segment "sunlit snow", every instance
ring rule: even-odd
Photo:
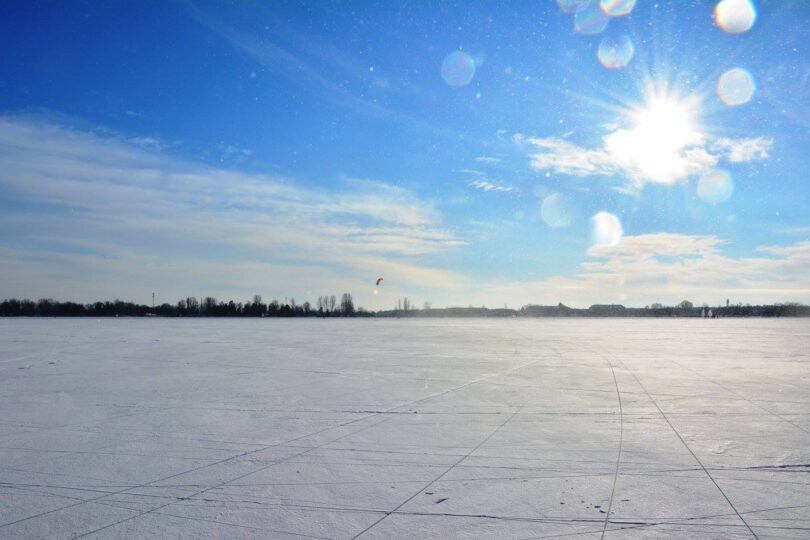
[[[581,538],[704,538],[803,537],[810,526],[810,441],[808,368],[810,337],[804,320],[514,320],[75,320],[0,320],[0,411],[0,538],[155,538],[532,538],[554,536]]]

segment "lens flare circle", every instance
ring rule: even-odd
[[[714,18],[717,26],[727,33],[732,34],[744,33],[750,29],[756,21],[757,15],[756,8],[750,0],[722,0],[716,4],[714,12]]]
[[[624,67],[630,62],[635,52],[635,48],[630,37],[626,35],[622,35],[617,38],[605,38],[601,41],[597,51],[597,58],[602,66],[609,69],[616,69]]]
[[[720,100],[727,106],[735,106],[747,103],[752,97],[756,89],[756,84],[752,75],[747,70],[740,68],[734,68],[723,73],[718,80],[717,89],[717,94]]]
[[[733,181],[731,175],[727,172],[721,169],[716,169],[702,176],[698,181],[696,187],[696,195],[703,201],[713,205],[720,204],[729,200],[733,193],[734,187]]]
[[[600,8],[598,2],[591,2],[581,6],[577,10],[574,16],[574,26],[577,33],[588,35],[593,35],[598,34],[604,31],[608,24],[609,18]]]
[[[592,240],[593,244],[603,246],[616,246],[621,240],[623,233],[622,225],[618,217],[613,214],[603,211],[596,213],[591,219],[592,235]]]
[[[568,226],[572,220],[572,210],[567,200],[559,193],[555,192],[545,197],[541,202],[540,215],[544,223],[550,227],[555,228],[560,228]]]
[[[448,86],[455,87],[465,86],[471,82],[476,72],[476,64],[474,59],[468,54],[462,51],[454,51],[446,56],[442,62],[441,71],[441,77]]]
[[[636,3],[636,0],[600,0],[599,5],[603,12],[608,16],[615,17],[626,16],[632,11]]]

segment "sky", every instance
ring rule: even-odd
[[[515,307],[527,304],[674,304],[686,299],[698,304],[810,301],[810,3],[799,1],[544,0],[512,2],[285,1],[264,2],[138,2],[1,2],[0,19],[0,298],[52,298],[84,302],[118,298],[147,304],[203,295],[246,302],[253,297],[305,300],[349,291],[365,309],[388,309],[406,295],[413,305]]]

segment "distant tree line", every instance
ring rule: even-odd
[[[697,307],[686,300],[674,306],[665,306],[661,304],[654,304],[640,308],[625,307],[619,304],[596,304],[586,308],[573,308],[560,303],[556,305],[525,305],[519,309],[476,307],[462,307],[432,308],[428,302],[423,310],[414,309],[404,310],[400,304],[395,309],[373,313],[377,317],[557,317],[601,318],[605,317],[642,318],[640,317],[659,318],[692,317],[697,318],[707,315],[709,308],[713,317],[801,317],[810,316],[810,306],[794,303],[787,303],[768,305],[729,305],[712,307],[707,305]]]
[[[174,304],[164,303],[153,307],[120,300],[99,302],[84,304],[73,302],[62,302],[51,299],[41,299],[36,302],[29,300],[8,299],[0,303],[0,316],[82,317],[141,316],[187,317],[326,317],[369,316],[368,312],[356,307],[351,293],[344,293],[338,301],[334,295],[318,297],[318,304],[314,307],[308,302],[297,304],[294,298],[281,302],[274,300],[265,304],[260,295],[256,295],[248,302],[218,301],[214,297],[208,296],[203,298],[189,297],[180,300]]]
[[[119,300],[85,304],[42,299],[36,301],[11,299],[0,302],[0,316],[83,317],[139,316],[186,317],[422,317],[654,317],[703,317],[711,310],[712,317],[799,317],[810,316],[810,306],[794,303],[785,303],[768,305],[730,304],[698,307],[686,300],[674,306],[655,304],[641,308],[626,307],[618,304],[596,304],[584,309],[571,307],[561,304],[549,306],[528,304],[518,309],[501,308],[491,309],[484,306],[433,308],[430,302],[425,302],[423,309],[417,309],[407,297],[399,301],[394,309],[371,312],[356,307],[351,294],[345,293],[339,298],[333,295],[319,296],[314,306],[310,302],[296,303],[294,298],[264,303],[260,294],[248,302],[219,301],[210,296],[202,298],[188,297],[173,304],[164,303],[153,307]]]

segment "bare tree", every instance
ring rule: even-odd
[[[344,293],[341,298],[341,302],[340,307],[341,312],[346,315],[350,315],[354,313],[355,309],[353,301],[352,295],[348,293]]]

